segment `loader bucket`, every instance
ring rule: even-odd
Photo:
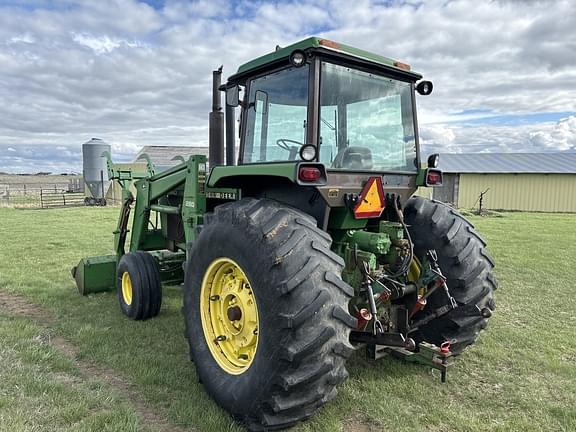
[[[76,267],[72,268],[72,275],[75,279],[78,290],[81,295],[87,295],[93,293],[115,290],[116,266],[116,255],[103,256],[83,258]]]

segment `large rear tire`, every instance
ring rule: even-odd
[[[418,342],[423,340],[438,345],[446,341],[452,341],[451,351],[455,354],[459,354],[468,346],[475,342],[479,334],[487,325],[490,312],[483,316],[477,311],[487,308],[492,312],[496,307],[492,292],[497,288],[497,281],[493,274],[494,262],[486,250],[486,243],[476,232],[473,225],[452,208],[441,202],[413,196],[407,203],[404,210],[405,219],[413,242],[416,256],[422,260],[427,251],[433,249],[437,252],[439,266],[447,280],[450,292],[460,306],[449,313],[427,323],[410,335]],[[415,316],[416,320],[423,318],[445,303],[442,291],[438,290],[429,297],[426,307]]]
[[[353,289],[339,278],[344,261],[330,250],[331,237],[318,228],[310,216],[271,200],[245,199],[217,207],[214,213],[205,215],[203,228],[193,246],[187,264],[184,289],[184,311],[187,337],[198,375],[206,390],[220,405],[252,430],[272,430],[285,428],[307,418],[337,394],[336,385],[346,379],[345,359],[354,350],[348,341],[350,328],[355,326],[355,320],[348,312],[348,302],[353,293]]]

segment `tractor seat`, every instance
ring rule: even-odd
[[[372,154],[370,149],[366,147],[351,146],[343,149],[337,154],[332,164],[332,168],[338,168],[354,170],[354,169],[363,170],[371,170],[373,167]]]

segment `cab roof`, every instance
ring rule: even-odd
[[[410,71],[410,66],[404,63],[373,53],[334,41],[317,37],[311,37],[285,47],[278,47],[275,51],[257,58],[244,64],[239,67],[237,72],[231,79],[239,78],[253,71],[264,68],[272,64],[286,61],[295,50],[300,50],[304,51],[313,49],[318,50],[327,50],[337,54],[341,54],[371,63],[377,66],[382,66],[387,69],[391,69],[411,76],[415,79],[420,79],[421,75]]]

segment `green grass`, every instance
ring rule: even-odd
[[[496,261],[500,288],[496,294],[498,307],[487,331],[448,374],[448,383],[441,385],[437,371],[392,360],[370,363],[358,352],[349,362],[350,378],[339,389],[339,397],[309,421],[294,429],[300,431],[376,430],[403,431],[561,431],[576,431],[576,305],[573,268],[576,261],[576,218],[572,215],[510,213],[498,218],[471,218],[489,243],[489,248]],[[188,359],[180,313],[181,297],[177,287],[167,287],[160,317],[144,322],[133,322],[121,315],[114,292],[82,297],[77,294],[69,270],[83,256],[111,253],[111,232],[115,227],[118,209],[86,208],[41,211],[0,209],[0,291],[18,293],[56,315],[52,332],[62,335],[77,347],[79,359],[101,365],[124,377],[151,406],[167,415],[172,423],[202,431],[239,431],[243,430],[205,394]],[[0,325],[0,430],[138,430],[138,413],[109,386],[95,380],[82,378],[76,366],[43,341],[44,330],[25,318],[1,314]]]
[[[0,314],[0,339],[2,347],[0,353],[0,431],[53,431],[60,430],[83,431],[133,431],[142,430],[139,419],[130,406],[116,397],[114,390],[106,387],[96,380],[82,378],[72,361],[61,354],[49,344],[50,332],[31,323],[28,319]]]

